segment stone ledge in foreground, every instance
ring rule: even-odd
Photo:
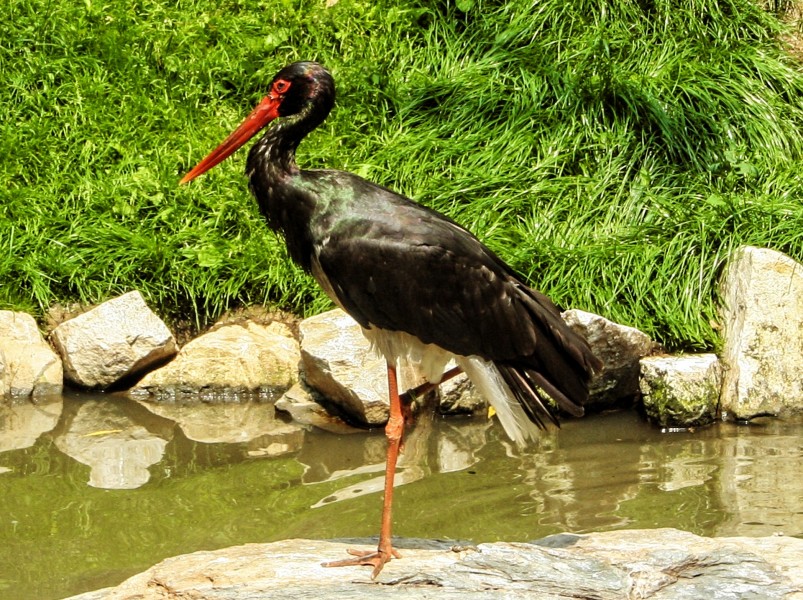
[[[377,542],[363,539],[350,543],[308,540],[288,540],[265,544],[252,544],[170,558],[112,588],[81,594],[68,600],[128,600],[181,598],[225,600],[296,599],[305,597],[354,599],[367,597],[422,598],[514,598],[675,599],[734,599],[749,598],[803,600],[803,540],[784,536],[757,538],[707,538],[673,529],[615,531],[583,535],[557,534],[529,544],[499,542],[466,547],[430,540],[401,539],[397,544],[404,558],[388,563],[376,582],[371,582],[369,567],[324,568],[320,562],[343,558],[347,547],[374,548]]]

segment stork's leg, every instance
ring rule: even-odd
[[[374,567],[371,576],[373,580],[380,573],[385,563],[394,558],[401,558],[400,554],[392,547],[391,540],[392,518],[392,500],[396,465],[403,435],[404,425],[401,402],[398,391],[398,385],[395,365],[388,364],[387,368],[390,406],[390,415],[385,431],[388,442],[382,518],[379,542],[377,552],[369,551],[347,550],[354,558],[324,563],[328,567],[361,565]]]
[[[462,369],[459,367],[454,367],[443,374],[437,383],[426,382],[421,384],[414,388],[408,390],[402,394],[400,396],[403,407],[414,401],[416,397],[422,396],[430,392],[435,389],[440,385],[462,373]]]
[[[405,424],[412,424],[414,421],[413,404],[417,398],[422,397],[436,389],[439,385],[449,380],[462,373],[462,369],[457,366],[442,374],[441,378],[437,383],[425,382],[400,394],[402,414],[404,419]]]

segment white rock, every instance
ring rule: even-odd
[[[106,302],[89,311],[61,324],[52,331],[51,338],[62,357],[66,377],[75,384],[90,388],[106,388],[126,377],[132,376],[174,355],[177,350],[175,339],[167,327],[148,307],[137,290]]]
[[[710,423],[715,419],[716,415],[721,385],[721,367],[715,354],[660,356],[645,357],[641,361],[641,378],[640,383],[645,410],[648,416],[663,426],[696,426]]]
[[[61,393],[63,385],[63,376],[62,363],[58,356],[41,336],[34,318],[28,314],[9,311],[0,311],[0,396],[38,396]]]
[[[724,418],[748,419],[765,413],[774,415],[803,410],[803,266],[783,254],[773,250],[742,246],[734,255],[728,265],[721,287],[724,346],[722,356],[724,375],[721,403]]]
[[[382,425],[387,421],[389,410],[386,363],[371,348],[360,327],[351,317],[341,310],[337,309],[306,319],[300,323],[302,365],[306,382],[330,401],[341,407],[346,413],[370,426]]]
[[[0,398],[4,398],[9,395],[10,389],[10,383],[9,381],[10,377],[8,369],[6,365],[5,351],[0,347]]]
[[[326,402],[331,402],[350,418],[371,426],[383,425],[387,421],[389,409],[386,361],[371,348],[358,323],[342,310],[336,309],[302,321],[300,325],[302,360],[302,366],[307,384],[323,396]],[[487,404],[465,375],[462,374],[438,386],[438,410],[443,414],[465,414],[484,408]],[[410,390],[426,381],[417,365],[401,361],[398,371],[400,393]],[[452,361],[445,368],[446,372],[456,364]]]
[[[562,313],[564,321],[589,342],[593,352],[604,364],[603,371],[592,379],[589,388],[590,396],[586,406],[601,408],[633,402],[639,395],[639,360],[655,351],[659,347],[649,336],[637,329],[616,323],[595,314],[573,309]]]
[[[277,322],[266,326],[250,321],[242,323],[227,323],[196,338],[184,346],[173,361],[149,373],[130,390],[133,395],[152,394],[158,397],[207,392],[212,394],[248,391],[264,391],[270,393],[281,393],[297,382],[300,357],[298,345],[287,326]]]

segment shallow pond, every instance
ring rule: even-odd
[[[37,404],[20,402],[0,407],[0,597],[47,600],[115,584],[166,557],[202,549],[296,537],[329,538],[373,536],[378,533],[385,442],[381,431],[348,434],[308,431],[275,414],[270,401],[152,405],[106,395],[76,394]],[[423,417],[407,437],[395,500],[395,535],[473,541],[529,541],[561,531],[585,532],[625,528],[675,527],[711,536],[783,534],[803,537],[803,421],[768,419],[750,425],[720,424],[694,432],[662,433],[631,412],[618,412],[565,422],[561,430],[545,434],[537,446],[522,454],[510,446],[497,422],[483,417]]]

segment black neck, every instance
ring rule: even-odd
[[[266,131],[258,142],[250,151],[247,163],[247,171],[252,177],[261,172],[271,178],[297,172],[298,169],[295,162],[295,152],[301,141],[324,121],[332,109],[334,102],[334,87],[316,82],[314,91],[297,113],[283,117]]]
[[[283,234],[292,258],[306,270],[310,269],[308,225],[316,204],[316,198],[298,186],[299,169],[295,161],[295,151],[303,138],[324,120],[330,109],[316,110],[314,105],[310,104],[300,113],[273,124],[250,150],[246,164],[246,172],[250,179],[251,190],[270,228]]]

